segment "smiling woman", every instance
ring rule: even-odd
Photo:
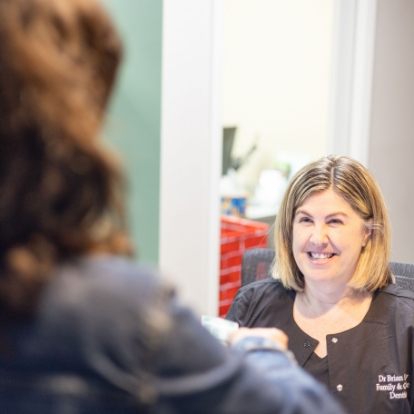
[[[278,276],[286,287],[301,291],[304,287],[304,276],[293,255],[292,249],[295,215],[305,208],[305,204],[311,203],[319,215],[327,211],[331,215],[337,210],[328,208],[334,206],[347,212],[353,217],[358,217],[366,226],[370,230],[364,248],[359,251],[355,269],[352,275],[351,286],[357,289],[373,291],[378,288],[386,286],[391,280],[388,267],[390,236],[389,222],[386,207],[380,190],[374,179],[366,169],[359,163],[347,157],[336,157],[332,156],[323,158],[304,167],[292,180],[287,189],[276,220],[275,242],[277,259],[273,273]],[[332,190],[331,198],[325,194],[325,198],[319,203],[312,203],[312,196],[318,195],[327,190]]]
[[[299,363],[315,377],[326,385],[350,413],[411,413],[414,396],[411,385],[413,366],[414,295],[394,285],[389,268],[389,225],[386,208],[380,189],[367,169],[356,161],[346,157],[329,156],[307,165],[295,175],[288,186],[275,223],[276,260],[273,270],[274,278],[256,282],[241,288],[227,317],[243,326],[277,327],[287,333],[290,347]],[[397,397],[394,390],[402,390]],[[344,358],[352,350],[350,358]]]
[[[353,276],[360,254],[370,235],[369,222],[365,222],[351,207],[347,202],[332,189],[311,195],[296,212],[293,224],[293,239],[292,248],[295,261],[308,284],[312,281],[321,280],[325,282],[331,281],[337,284],[341,284],[345,287]]]

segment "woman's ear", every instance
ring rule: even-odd
[[[372,233],[372,218],[364,223],[364,234],[363,238],[362,247],[365,247],[371,237]]]

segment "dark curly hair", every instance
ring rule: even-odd
[[[121,42],[110,20],[100,5],[95,0],[0,0],[0,307],[5,314],[25,313],[33,308],[40,291],[51,276],[57,263],[70,258],[95,252],[130,253],[131,247],[124,230],[125,225],[122,198],[123,180],[116,161],[103,147],[99,137],[105,110],[121,58]]]

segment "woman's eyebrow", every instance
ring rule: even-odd
[[[330,218],[334,216],[339,216],[348,217],[348,215],[344,212],[340,211],[335,212],[331,213],[326,216],[328,218]],[[312,217],[312,214],[308,212],[307,211],[302,209],[298,209],[295,214],[295,216],[299,214],[301,214]]]
[[[298,209],[295,214],[295,216],[299,214],[307,215],[308,216],[313,216],[305,210],[301,209]]]
[[[332,213],[331,213],[325,217],[330,218],[334,216],[343,216],[345,218],[349,216],[344,212],[340,211]]]

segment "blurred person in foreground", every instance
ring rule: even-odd
[[[292,180],[287,189],[276,219],[275,232],[276,257],[273,272],[275,278],[246,285],[240,290],[227,317],[247,327],[277,327],[287,333],[290,347],[300,365],[327,386],[349,412],[355,414],[413,413],[413,392],[412,385],[414,345],[414,294],[396,285],[389,269],[390,230],[385,204],[378,185],[367,169],[356,160],[340,156],[327,156],[304,167]]]
[[[122,181],[117,164],[98,139],[106,107],[121,56],[121,43],[109,18],[96,0],[0,0],[0,316],[0,406],[2,412],[54,414],[103,413],[292,413],[336,413],[338,409],[325,390],[291,362],[285,354],[286,338],[279,330],[240,330],[233,337],[233,350],[225,348],[202,327],[192,313],[180,306],[172,292],[150,271],[126,258],[131,252],[123,218]]]

